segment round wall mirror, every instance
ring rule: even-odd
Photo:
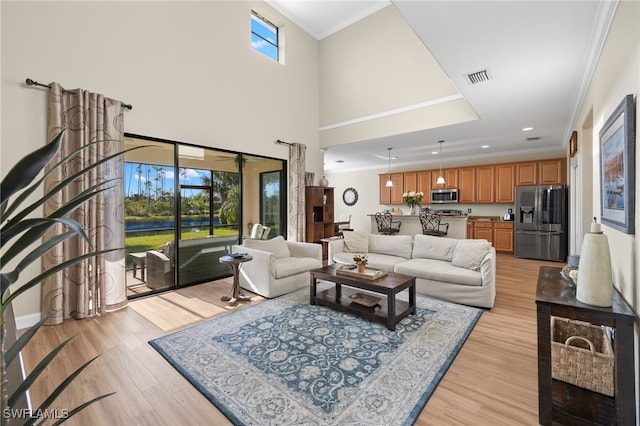
[[[348,206],[352,206],[356,203],[358,199],[358,195],[357,191],[353,188],[347,188],[343,193],[343,202]]]

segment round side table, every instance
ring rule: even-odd
[[[233,270],[233,284],[229,295],[221,297],[221,301],[228,301],[228,305],[233,306],[239,301],[245,301],[250,300],[250,297],[244,294],[240,288],[239,279],[239,270],[242,263],[250,261],[253,259],[249,254],[242,257],[236,257],[227,255],[219,258],[219,262],[230,264]]]

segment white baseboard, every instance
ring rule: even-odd
[[[41,315],[38,313],[34,314],[30,314],[21,316],[15,316],[16,327],[18,331],[19,330],[30,327],[37,323],[41,319]]]

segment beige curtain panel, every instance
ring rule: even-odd
[[[44,190],[48,191],[69,176],[104,157],[123,150],[123,102],[80,89],[68,91],[55,82],[50,84],[48,136],[49,141],[62,130],[66,130],[60,151],[54,160],[55,164],[77,149],[94,141],[102,141],[82,151],[65,167],[58,167],[46,180]],[[110,179],[119,178],[109,189],[86,202],[74,212],[72,217],[85,228],[90,244],[76,236],[57,246],[43,258],[43,268],[48,269],[68,259],[99,250],[124,247],[124,208],[123,157],[118,158],[90,171],[50,199],[45,206],[45,214],[48,214],[78,194],[97,183]],[[42,315],[53,315],[48,324],[58,324],[68,317],[80,319],[123,307],[127,304],[125,274],[124,250],[119,250],[80,262],[49,278],[42,285]],[[65,231],[59,224],[51,233],[56,234]]]
[[[291,143],[289,146],[289,191],[288,214],[288,235],[287,240],[305,242],[305,179],[306,145],[298,143]]]

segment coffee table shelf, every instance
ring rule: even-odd
[[[379,303],[376,307],[368,307],[352,301],[349,296],[362,291],[341,287],[339,289],[331,288],[316,294],[316,304],[329,307],[343,312],[354,313],[371,321],[387,324],[389,313],[386,298],[382,297]],[[411,314],[411,308],[408,302],[396,300],[396,323]],[[339,295],[335,294],[338,290]]]
[[[389,330],[395,330],[395,325],[401,320],[411,314],[416,314],[415,277],[402,275],[389,272],[386,276],[373,280],[352,276],[337,274],[335,265],[331,265],[310,271],[310,304],[316,304],[357,315],[372,321],[379,322],[386,325]],[[358,289],[366,291],[382,297],[377,307],[369,307],[353,302],[350,296],[356,293],[362,293]],[[334,282],[336,286],[320,292],[316,292],[318,279]],[[407,289],[409,293],[409,301],[397,300],[396,295]]]

